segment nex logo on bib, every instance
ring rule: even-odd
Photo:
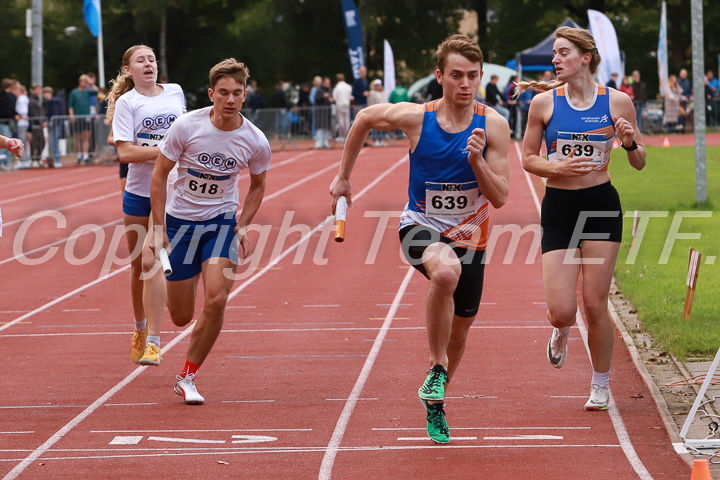
[[[461,184],[442,184],[442,191],[462,191],[462,188]]]
[[[588,141],[589,139],[589,134],[577,133],[573,133],[572,136],[572,140],[581,141]]]

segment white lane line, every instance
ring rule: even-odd
[[[112,179],[116,179],[117,175],[111,175],[72,184],[47,190],[40,191],[8,199],[1,202],[3,206],[10,203],[26,199],[72,189],[101,182]]]
[[[379,398],[371,397],[367,398],[359,398],[355,399],[358,401],[374,401],[379,400]],[[326,401],[346,401],[351,400],[348,398],[327,398]]]
[[[150,448],[142,448],[144,452],[157,451],[162,453],[136,453],[117,455],[74,456],[56,457],[44,457],[43,461],[62,460],[88,460],[141,458],[178,457],[187,457],[219,455],[279,454],[298,453],[312,453],[325,451],[325,447],[196,447],[186,446],[182,448],[167,447],[154,449]],[[450,444],[440,447],[433,445],[397,445],[349,447],[341,447],[340,450],[346,452],[378,452],[424,450],[432,450],[437,452],[438,448],[467,450],[476,449],[557,449],[561,455],[564,449],[576,448],[582,453],[585,449],[592,448],[606,449],[611,448],[620,448],[618,444],[476,444],[464,445]],[[137,448],[128,449],[118,448],[110,449],[59,449],[50,451],[59,453],[66,452],[117,452],[126,450],[132,452],[138,452]],[[0,459],[0,462],[14,462],[20,459]],[[17,450],[0,450],[0,452],[14,452]],[[178,451],[178,453],[169,453],[173,451]],[[427,436],[423,440],[428,441]]]
[[[562,440],[565,438],[563,436],[551,435],[516,435],[512,436],[489,436],[483,437],[483,440]]]
[[[223,401],[220,403],[272,403],[276,401],[274,400],[229,400],[231,401],[225,400],[227,401]]]
[[[635,450],[619,411],[615,403],[612,391],[609,391],[609,397],[608,412],[618,439],[625,455],[635,472],[641,480],[652,480],[652,476],[642,462]],[[588,343],[588,336],[583,317],[579,309],[577,310],[576,316],[578,328],[581,334],[588,355],[590,358],[590,351]],[[541,205],[529,174],[523,169],[527,183],[532,195],[538,215],[541,215]],[[522,156],[517,141],[514,144],[522,169]]]
[[[32,177],[22,180],[13,180],[9,186],[15,187],[21,185],[29,183],[37,184],[38,182],[47,178],[72,175],[73,176],[77,175],[77,172],[72,169],[68,169],[61,172],[55,172],[45,175],[37,175],[33,174]],[[1,205],[5,200],[0,200]]]
[[[401,285],[391,306],[360,373],[338,420],[324,456],[321,465],[318,480],[330,480],[334,462],[352,413],[380,350],[391,323],[414,272],[414,268],[408,268]]]
[[[191,439],[168,437],[157,437],[151,436],[146,440],[151,441],[165,442],[178,443],[184,443],[207,444],[223,444],[228,443],[224,440],[195,439]]]
[[[143,403],[118,403],[112,404],[108,403],[104,405],[107,407],[114,406],[140,406],[157,405],[157,403],[155,402],[145,402]]]
[[[189,429],[167,430],[156,429],[140,430],[91,430],[90,433],[186,433],[190,432],[194,433],[199,432],[281,432],[309,432],[314,429],[308,428],[298,428],[258,429],[249,429],[240,428],[236,429]]]
[[[62,312],[96,312],[100,311],[100,309],[94,308],[87,308],[85,309],[62,309]]]
[[[335,328],[329,327],[327,328],[288,328],[282,329],[278,328],[274,329],[234,329],[222,330],[222,334],[229,333],[281,333],[304,332],[333,332],[356,331],[377,331],[380,327],[353,327]],[[126,335],[128,332],[63,332],[59,333],[46,333],[8,334],[0,336],[0,338],[39,337],[83,336],[122,335]],[[538,326],[487,326],[473,325],[470,329],[510,329],[512,330],[519,329],[525,330],[530,329],[546,329],[548,325]],[[416,326],[412,327],[390,327],[388,331],[405,331],[426,330],[425,326]],[[173,331],[171,332],[161,332],[164,334],[173,334],[178,332]],[[494,398],[492,397],[480,397],[483,398]]]
[[[478,430],[497,431],[520,430],[525,430],[529,431],[538,430],[589,430],[592,428],[588,426],[579,426],[575,427],[569,426],[548,427],[528,426],[520,426],[516,427],[453,427],[453,431],[458,430]],[[419,431],[421,430],[425,432],[426,428],[416,427],[380,427],[371,429],[374,431],[411,431],[415,430]]]
[[[108,443],[111,445],[135,445],[139,443],[143,438],[143,436],[116,436]]]
[[[421,441],[425,442],[429,440],[430,439],[427,436],[423,437],[398,437],[397,440],[400,441]],[[462,441],[477,440],[478,437],[452,437],[452,442],[458,441]]]
[[[336,307],[340,307],[340,305],[303,305],[303,307],[308,308],[325,308]]]
[[[34,431],[0,431],[0,434],[30,434],[35,433]]]
[[[12,326],[65,300],[89,288],[130,268],[131,264],[125,265],[127,266],[122,267],[115,271],[107,274],[81,286],[25,314],[1,326],[0,327],[0,332]]]
[[[44,216],[48,216],[46,212],[57,212],[88,204],[94,204],[100,201],[114,196],[116,197],[120,195],[118,191],[88,199],[58,208],[51,210],[44,210],[37,212],[26,218],[21,218],[4,223],[5,227],[16,224],[21,222],[28,221]]]
[[[258,307],[254,306],[228,306],[225,308],[230,309],[254,309]]]
[[[0,265],[26,257],[31,254],[46,250],[53,246],[55,246],[76,239],[92,232],[103,230],[109,226],[121,223],[124,219],[118,219],[100,226],[96,226],[90,229],[84,230],[78,234],[74,234],[70,236],[28,251],[22,252],[12,257],[10,257],[0,261]]]
[[[2,480],[13,480],[38,458],[47,451],[64,436],[106,402],[116,393],[123,388],[143,372],[145,368],[140,366],[118,384],[112,388],[64,426],[11,470]],[[310,232],[269,262],[267,266],[247,280],[239,287],[229,294],[228,301],[265,274],[274,265],[298,248],[302,243],[307,241],[318,230],[331,221],[334,217],[328,216]],[[406,160],[407,155],[385,171],[361,191],[356,198],[360,197],[369,190]],[[165,354],[184,338],[191,333],[195,326],[195,322],[192,323],[160,351]],[[93,284],[130,267],[129,264],[121,269],[98,279]],[[10,324],[0,327],[0,331],[10,325]],[[70,297],[72,293],[59,298]],[[57,299],[53,302],[57,303],[61,299]]]

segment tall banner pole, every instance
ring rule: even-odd
[[[97,0],[98,14],[98,19],[99,29],[97,38],[98,42],[98,87],[105,87],[105,77],[104,58],[103,35],[102,21],[101,6],[101,0]]]
[[[364,48],[361,23],[357,8],[353,0],[341,0],[344,18],[344,22],[348,41],[348,51],[353,74],[353,78],[359,78],[359,68],[364,65]]]
[[[664,95],[668,80],[668,62],[667,39],[667,24],[666,3],[664,0],[662,3],[659,36],[657,55],[658,63],[658,71],[660,88],[660,92]]]
[[[691,24],[693,73],[694,107],[695,160],[696,186],[696,200],[698,204],[704,204],[708,201],[707,188],[706,163],[706,107],[704,77],[704,55],[703,32],[703,5],[702,0],[691,0]]]

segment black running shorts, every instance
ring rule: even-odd
[[[571,190],[546,187],[546,192],[542,202],[541,215],[542,239],[542,253],[563,249],[580,248],[584,240],[591,240],[609,241],[620,243],[622,239],[623,222],[621,205],[618,192],[609,181],[603,184],[583,189]],[[578,222],[585,222],[581,226]]]
[[[450,239],[444,236],[436,230],[426,226],[418,225],[410,225],[400,229],[399,233],[402,251],[409,263],[426,277],[429,277],[422,263],[422,256],[425,250],[432,244],[439,242],[451,245],[461,264],[461,274],[453,296],[454,302],[454,315],[461,317],[473,317],[477,314],[482,294],[484,275],[484,264],[485,250],[474,250],[458,246]]]

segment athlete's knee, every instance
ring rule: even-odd
[[[436,288],[444,291],[453,292],[457,286],[460,275],[460,269],[453,266],[440,266],[430,273],[430,283]]]
[[[156,259],[153,253],[148,249],[144,249],[142,255],[142,272],[147,273],[153,273],[153,270],[156,266]]]
[[[206,292],[206,294],[204,306],[204,310],[208,312],[218,313],[223,312],[227,303],[228,299],[228,292],[224,291],[214,291],[210,292]]]
[[[584,298],[583,301],[584,308],[589,321],[601,320],[606,317],[608,313],[608,309],[607,298]]]
[[[549,306],[549,313],[548,318],[553,326],[560,328],[570,326],[574,324],[577,310],[577,305],[573,304]]]
[[[183,327],[189,324],[193,319],[194,308],[193,310],[185,309],[179,309],[168,306],[168,307],[173,324],[179,327]]]

